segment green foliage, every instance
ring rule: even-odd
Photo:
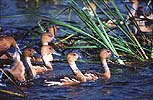
[[[67,22],[63,22],[58,20],[54,20],[49,18],[45,18],[39,22],[46,23],[55,24],[62,27],[66,28],[66,30],[70,30],[73,31],[72,33],[68,32],[64,32],[68,35],[65,35],[63,43],[67,43],[68,44],[67,40],[70,39],[75,40],[71,46],[64,47],[67,48],[81,48],[79,49],[86,48],[90,49],[97,48],[109,48],[115,55],[119,56],[120,53],[123,54],[130,56],[135,59],[139,60],[140,61],[145,61],[149,58],[148,57],[145,52],[149,52],[151,57],[152,57],[151,51],[153,47],[149,49],[142,47],[141,43],[139,43],[137,39],[130,29],[128,23],[127,25],[126,20],[121,12],[120,12],[115,3],[114,0],[110,0],[110,2],[116,13],[113,12],[110,8],[108,4],[107,4],[102,0],[99,1],[98,3],[93,0],[92,0],[97,7],[102,13],[97,15],[97,12],[93,10],[89,0],[84,0],[82,4],[88,4],[91,8],[94,14],[94,17],[90,15],[88,11],[84,11],[76,2],[72,0],[72,1],[68,3],[70,4],[70,8],[67,9],[70,10],[70,13],[68,16],[68,20]],[[105,21],[101,21],[100,17],[103,16],[100,14],[104,15],[116,25],[116,28],[114,29],[107,25]],[[72,12],[71,11],[74,11],[76,15],[82,20],[78,23],[69,23],[71,17],[70,17]],[[124,64],[124,63],[121,59],[117,59],[120,64]],[[43,26],[39,23],[41,30],[43,30],[42,28]],[[73,37],[77,36],[77,40]],[[69,36],[72,35],[73,33],[73,36]],[[66,38],[69,37],[68,39]]]

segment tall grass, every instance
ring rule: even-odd
[[[67,30],[71,30],[74,31],[73,35],[71,34],[68,35],[69,39],[70,38],[74,36],[81,36],[80,40],[75,43],[77,45],[74,45],[68,48],[109,48],[115,55],[119,56],[120,52],[121,54],[125,54],[131,56],[131,57],[140,61],[144,61],[148,60],[148,56],[146,54],[146,48],[142,47],[141,45],[135,36],[132,32],[129,24],[127,24],[126,20],[123,15],[117,7],[114,1],[115,0],[110,0],[110,2],[112,6],[115,10],[115,12],[112,11],[108,4],[107,4],[102,0],[99,1],[98,3],[93,0],[92,1],[93,2],[94,2],[97,7],[98,10],[116,25],[118,30],[110,28],[106,23],[107,22],[101,21],[100,17],[103,16],[99,14],[98,15],[96,11],[94,11],[90,3],[91,1],[87,0],[83,0],[83,4],[87,4],[91,7],[93,12],[94,12],[94,17],[91,16],[88,11],[84,11],[76,2],[72,0],[70,3],[69,1],[70,7],[80,19],[82,21],[78,24],[76,24],[65,22],[64,22],[57,20],[53,20],[49,18],[46,18],[41,21],[45,23],[50,23],[54,24],[67,28]],[[119,57],[118,60],[118,61],[120,64],[124,64],[123,59],[122,61]],[[150,52],[151,55],[150,55],[152,58],[152,52],[151,54],[152,46],[151,49],[147,49],[147,52]],[[88,46],[84,45],[85,42],[88,43]],[[67,40],[67,37],[62,41],[63,42]],[[69,19],[70,21],[70,17],[69,15]],[[96,24],[99,23],[99,25]],[[115,18],[115,22],[114,20]]]

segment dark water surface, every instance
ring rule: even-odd
[[[25,99],[36,100],[86,100],[135,100],[152,100],[153,98],[153,72],[153,68],[150,67],[140,68],[136,70],[130,70],[127,68],[123,66],[113,65],[111,64],[109,65],[111,69],[112,73],[112,78],[109,80],[105,82],[101,79],[84,83],[74,86],[68,86],[70,87],[64,86],[46,86],[44,83],[44,79],[51,80],[52,76],[59,76],[63,74],[68,74],[72,73],[70,69],[66,63],[54,63],[54,65],[53,66],[55,70],[53,71],[40,76],[39,78],[35,80],[35,84],[32,85],[28,87],[23,87],[22,90],[29,96]],[[77,65],[81,65],[79,67],[80,69],[93,70],[99,72],[103,71],[102,70],[101,66],[98,64],[93,64],[77,63]],[[8,100],[12,99],[10,100],[24,100],[24,98],[21,98],[8,95],[0,93],[1,100]],[[1,87],[8,90],[17,91],[15,88],[9,85],[10,86],[4,87],[5,86]]]
[[[54,70],[54,71],[47,73],[44,74],[40,76],[36,79],[34,84],[28,87],[23,87],[22,90],[29,96],[26,98],[22,98],[5,94],[0,92],[0,100],[36,100],[153,100],[153,65],[152,65],[141,67],[135,70],[130,70],[126,67],[117,65],[109,64],[112,74],[112,78],[109,80],[105,82],[101,79],[94,81],[84,83],[74,86],[68,86],[70,87],[64,86],[45,86],[44,81],[46,79],[51,80],[52,76],[59,76],[63,74],[68,74],[72,73],[67,63],[57,63],[57,62],[53,64]],[[1,18],[0,21],[0,26],[2,26],[7,29],[4,29],[4,34],[10,33],[11,32],[16,34],[17,30],[10,30],[10,28],[8,32],[7,28],[12,27],[20,27],[27,28],[35,26],[40,19],[41,19],[40,15],[44,15],[49,17],[53,17],[66,7],[67,7],[67,3],[62,1],[65,1],[63,0],[54,0],[58,2],[54,2],[49,0],[40,1],[38,4],[34,1],[36,0],[30,0],[34,2],[25,2],[25,0],[0,0],[0,14]],[[102,72],[103,69],[101,68],[100,64],[77,63],[80,69],[93,70],[98,72]],[[0,88],[18,92],[16,88],[11,85],[5,84],[0,82]],[[67,20],[67,14],[63,14],[56,18],[62,20]],[[121,9],[124,7],[123,6],[119,0],[117,1],[116,1],[121,10],[126,13],[126,9]],[[19,41],[17,42],[22,49],[25,46]],[[76,16],[73,16],[74,19],[71,20],[74,20]],[[25,42],[29,40],[28,38]],[[35,41],[39,41],[38,39]]]

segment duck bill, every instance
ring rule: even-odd
[[[115,59],[119,59],[119,56],[118,56],[113,53],[112,53],[111,57]]]
[[[80,55],[77,56],[81,59],[83,57]]]
[[[88,9],[85,7],[83,7],[82,10],[85,11]]]
[[[59,56],[61,56],[61,54],[55,51],[54,50],[53,54]]]
[[[35,51],[33,54],[34,57],[38,58],[43,57]]]

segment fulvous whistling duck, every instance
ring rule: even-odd
[[[53,35],[46,32],[45,32],[43,33],[42,33],[41,37],[41,41],[42,45],[48,45],[48,43],[52,41],[54,37]]]
[[[96,10],[96,6],[92,1],[90,4],[90,5],[85,5],[85,8],[84,6],[82,10],[87,10],[88,11],[90,15],[94,17],[94,12],[93,11],[94,10],[95,12]],[[91,4],[92,7],[92,8],[90,7]],[[93,8],[94,9],[92,10],[92,9]]]
[[[25,72],[25,67],[23,63],[20,58],[20,54],[17,52],[16,51],[14,58],[13,56],[14,63],[12,64],[12,68],[7,70],[6,69],[6,74],[10,77],[16,82],[22,82],[26,81]],[[5,80],[5,75],[3,74],[2,80],[4,78]]]
[[[35,55],[33,54],[36,54],[36,51],[32,48],[25,48],[24,50],[24,54],[25,60],[26,60],[28,64],[31,69],[33,75],[35,78],[36,75],[46,71],[47,69],[45,67],[37,66],[33,66],[31,62],[31,58]]]
[[[139,2],[139,0],[128,0],[125,2],[130,2],[128,1],[132,2],[132,8],[131,8],[129,13],[127,17],[127,19],[128,19],[133,16],[135,16],[136,12]]]
[[[13,62],[13,58],[12,60],[13,54],[10,54],[6,51],[9,50],[11,46],[12,47],[13,47],[15,51],[14,53],[15,55],[15,52],[20,52],[20,50],[14,38],[10,36],[2,35],[0,35],[0,59],[1,63],[0,64],[1,68],[4,64],[9,64],[10,66]]]
[[[48,43],[52,41],[54,38],[57,32],[57,26],[53,25],[54,26],[49,26],[47,30],[49,31],[42,33],[41,38],[42,45],[48,45]]]
[[[6,70],[6,74],[14,80],[17,84],[21,85],[26,84],[26,82],[30,81],[26,79],[30,79],[26,77],[28,77],[28,75],[25,75],[30,73],[26,73],[26,67],[24,66],[27,66],[23,64],[25,63],[21,61],[21,57],[19,53],[17,53],[19,52],[15,53],[15,55],[13,59],[14,59],[14,62],[11,69]],[[25,60],[30,68],[32,72],[34,78],[37,74],[43,73],[42,72],[46,71],[46,68],[39,66],[34,66],[32,65],[30,60],[33,55],[35,54],[35,50],[31,48],[25,48],[24,51],[24,55],[23,53]],[[6,79],[5,78],[6,76],[4,75],[3,76],[2,78]]]
[[[41,53],[42,59],[44,62],[47,69],[53,70],[53,69],[52,65],[50,61],[53,61],[53,56],[52,55],[55,51],[52,46],[47,45],[43,45],[41,48]]]
[[[19,51],[20,53],[20,50],[14,38],[10,36],[0,35],[0,56],[1,56],[11,47],[13,47],[15,50],[15,52]]]
[[[94,2],[90,2],[90,5],[87,4],[87,5],[85,5],[85,7],[83,7],[83,10],[87,10],[91,16],[94,17],[94,13],[93,10],[96,12],[96,6]],[[116,28],[117,27],[116,24],[113,23],[116,22],[116,20],[114,20],[113,21],[108,19],[107,20],[102,19],[102,21],[106,23],[106,25],[108,25],[109,27],[111,27],[111,28]],[[120,21],[120,24],[123,24],[123,22],[122,21]],[[98,24],[99,25],[99,23],[97,21],[96,24]],[[91,7],[90,6],[91,5]],[[93,8],[93,10],[92,9]],[[92,8],[91,7],[92,7]]]
[[[82,82],[86,82],[88,80],[96,80],[97,78],[97,77],[93,75],[95,74],[83,74],[78,68],[75,62],[75,60],[76,62],[79,56],[77,53],[72,53],[74,52],[70,53],[67,55],[67,59],[68,63],[71,68],[73,72],[76,76],[77,80],[81,81]]]
[[[100,58],[101,64],[102,64],[104,69],[104,73],[102,75],[104,79],[110,79],[111,77],[111,73],[107,63],[106,59],[110,58],[112,56],[112,52],[110,50],[106,49],[102,49],[100,53]]]
[[[84,82],[90,80],[95,80],[99,78],[95,75],[90,73],[83,74],[78,68],[75,63],[76,60],[77,62],[78,57],[79,57],[77,53],[70,53],[67,55],[67,59],[70,66],[75,75],[76,75],[77,79],[78,80],[82,82]],[[112,52],[110,50],[106,49],[102,49],[100,53],[100,59],[104,69],[104,73],[100,76],[103,76],[100,78],[109,79],[111,78],[111,73],[107,64],[106,59],[111,57],[112,56]]]
[[[57,85],[73,85],[78,84],[82,82],[85,82],[89,80],[98,80],[96,79],[101,78],[106,79],[106,80],[111,78],[111,73],[106,61],[106,59],[111,57],[112,56],[112,52],[110,50],[106,49],[102,49],[100,53],[100,58],[102,65],[103,63],[104,73],[98,76],[101,76],[99,77],[93,74],[89,73],[84,74],[80,71],[76,65],[75,60],[76,62],[79,56],[77,53],[73,53],[73,52],[68,54],[67,56],[67,60],[69,65],[74,73],[76,77],[71,79],[68,77],[64,77],[64,79],[61,79],[60,82],[50,81],[45,81],[45,83],[49,85],[46,86]]]
[[[153,29],[151,25],[147,25],[145,24],[149,22],[150,23],[151,23],[153,18],[153,14],[151,13],[149,14],[148,12],[148,14],[144,12],[144,7],[140,6],[141,7],[138,7],[140,0],[130,0],[128,1],[132,2],[132,7],[127,17],[127,19],[128,19],[132,18],[133,21],[133,18],[136,20],[136,23],[139,27],[142,32],[153,32]],[[134,29],[135,32],[134,33],[136,34],[138,30],[135,28]],[[152,1],[150,0],[150,1],[148,3]]]
[[[41,57],[37,57],[36,59],[36,57],[33,59],[31,59],[33,63],[43,62],[43,64],[44,64],[46,69],[48,69],[45,71],[52,70],[53,70],[52,64],[53,58],[52,54],[59,55],[61,55],[55,51],[52,46],[48,45],[43,45],[41,48]]]
[[[48,33],[52,34],[54,37],[57,33],[57,26],[55,25],[51,26],[50,25],[47,29]]]

